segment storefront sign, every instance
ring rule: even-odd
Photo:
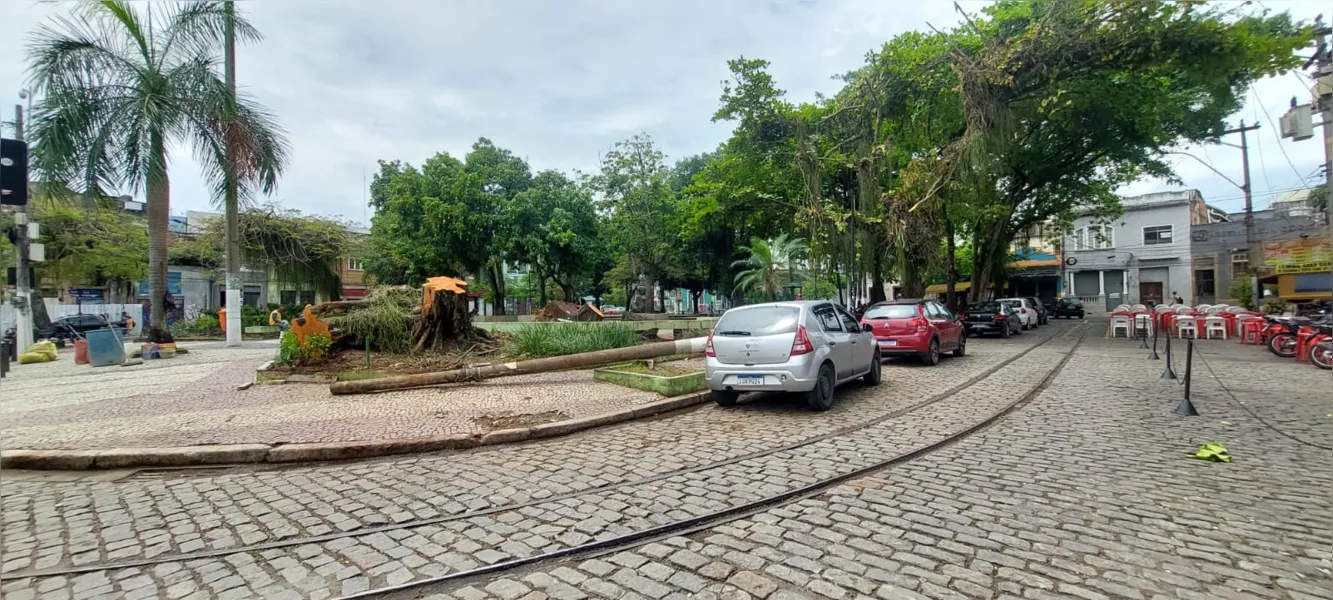
[[[1311,237],[1302,239],[1295,239],[1266,242],[1263,245],[1265,265],[1277,274],[1313,273],[1329,271],[1333,260],[1333,252],[1330,252],[1330,245],[1327,239]]]

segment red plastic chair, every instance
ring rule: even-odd
[[[1263,332],[1267,322],[1261,318],[1250,317],[1252,318],[1243,318],[1238,320],[1238,335],[1241,344],[1250,345],[1261,345],[1264,343],[1263,338]]]

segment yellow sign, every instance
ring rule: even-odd
[[[1263,243],[1265,265],[1278,274],[1328,272],[1333,261],[1333,254],[1330,250],[1329,241],[1321,236],[1317,238],[1282,240]]]

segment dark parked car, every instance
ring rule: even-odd
[[[1045,305],[1039,298],[1033,297],[1027,297],[1032,303],[1038,314],[1038,325],[1045,325],[1049,323],[1050,312]]]
[[[1084,319],[1085,314],[1085,310],[1081,301],[1076,298],[1060,298],[1055,301],[1051,311],[1052,316],[1059,317]]]
[[[112,328],[124,330],[124,322],[111,323],[104,316],[96,314],[77,314],[58,318],[52,321],[52,329],[72,332],[81,338],[89,331]]]
[[[1010,306],[1004,303],[995,301],[970,305],[964,315],[964,321],[969,335],[996,334],[1003,338],[1007,338],[1023,329],[1023,323],[1017,312]]]

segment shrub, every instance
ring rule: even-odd
[[[193,321],[178,321],[172,324],[171,331],[174,336],[202,336],[221,335],[222,332],[220,322],[216,315],[202,314]]]
[[[1272,297],[1265,300],[1263,307],[1264,312],[1268,314],[1277,315],[1284,313],[1287,309],[1287,302],[1276,297]]]
[[[1238,302],[1247,310],[1254,310],[1253,290],[1249,276],[1243,276],[1234,279],[1229,291],[1232,298]]]
[[[312,335],[306,340],[305,344],[301,344],[296,335],[290,331],[286,331],[281,335],[278,356],[275,362],[278,366],[291,366],[314,363],[320,361],[327,355],[331,345],[331,340],[326,336],[319,334]]]
[[[546,357],[580,353],[631,346],[636,344],[641,340],[638,334],[630,325],[620,322],[554,324],[548,323],[528,325],[518,330],[515,336],[515,347],[522,354],[534,357]]]

